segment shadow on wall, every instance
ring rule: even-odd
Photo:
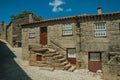
[[[14,61],[15,56],[16,57],[12,52],[6,45],[6,44],[0,41],[0,80],[33,80],[21,69],[23,68],[19,68],[21,67]]]

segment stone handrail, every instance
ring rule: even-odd
[[[50,40],[51,44],[52,43],[61,49],[65,51],[67,50],[57,42]]]

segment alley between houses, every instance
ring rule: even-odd
[[[101,75],[96,73],[89,72],[88,70],[82,69],[76,70],[73,72],[71,72],[59,70],[50,71],[46,70],[40,70],[40,68],[39,67],[29,66],[28,61],[21,60],[21,56],[22,50],[21,48],[13,48],[5,41],[0,40],[0,80],[102,80],[101,77]]]

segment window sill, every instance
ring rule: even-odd
[[[96,38],[106,38],[108,36],[93,36]]]
[[[31,39],[36,37],[29,37]]]
[[[62,35],[62,37],[72,36],[74,35]]]

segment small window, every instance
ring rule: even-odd
[[[89,53],[90,61],[100,61],[101,60],[100,57],[101,59],[101,54],[99,53]]]
[[[71,48],[67,49],[68,54],[68,58],[75,58],[76,56],[76,50],[74,48],[72,49],[73,48],[69,49]]]
[[[64,31],[62,31],[63,35],[72,35],[72,25],[70,24],[65,24],[62,26],[62,30]]]
[[[106,24],[104,23],[96,23],[95,26],[95,37],[105,37],[106,35]]]
[[[37,61],[42,61],[42,56],[41,55],[37,55],[36,58]]]
[[[30,28],[29,31],[29,37],[31,38],[35,37],[35,28]]]

